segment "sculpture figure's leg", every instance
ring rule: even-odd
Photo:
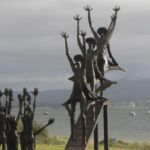
[[[94,107],[93,105],[92,110],[93,121],[95,121],[95,105]]]
[[[2,149],[2,150],[6,150],[6,138],[3,138]]]
[[[82,116],[81,115],[82,119],[82,123],[83,133],[82,132],[83,140],[83,145],[87,144],[86,143],[86,114],[85,116],[86,109],[86,105],[82,99],[80,103],[81,114]]]
[[[91,90],[93,95],[95,95],[95,79],[91,78],[90,83]]]
[[[71,105],[71,114],[70,118],[71,126],[71,137],[74,138],[74,133],[75,119],[75,111],[76,103],[73,102]]]

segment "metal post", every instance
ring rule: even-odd
[[[108,135],[108,117],[107,106],[106,104],[103,108],[103,112],[104,122],[104,150],[109,150],[109,146]]]
[[[97,146],[99,145],[98,141],[99,143],[98,138],[98,122],[94,130],[94,150],[99,150],[99,147]]]

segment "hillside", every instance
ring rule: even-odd
[[[145,105],[150,104],[150,80],[122,80],[118,81],[118,84],[112,86],[104,92],[104,96],[112,100],[112,103],[116,105],[117,104],[127,104],[130,102],[134,101],[138,104],[143,104]],[[63,90],[50,90],[41,92],[38,99],[39,99],[38,104],[42,104],[44,103],[49,104],[60,105],[69,98],[70,94],[71,94],[71,90],[65,90],[61,89]]]
[[[117,104],[128,104],[133,101],[137,103],[138,104],[150,105],[150,80],[122,80],[118,81],[118,84],[112,86],[104,92],[104,96],[112,100],[112,104],[116,105]],[[71,93],[71,89],[62,89],[58,90],[54,90],[40,91],[38,98],[38,105],[44,105],[59,106],[68,99]],[[19,92],[15,92],[15,98],[18,93]]]

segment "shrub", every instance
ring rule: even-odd
[[[45,144],[49,144],[50,142],[49,143],[50,138],[49,140],[48,130],[46,128],[40,132],[36,137],[36,143]],[[36,121],[34,121],[33,125],[34,123],[34,129],[33,130],[34,132],[38,130],[42,127],[44,126]],[[22,131],[23,127],[22,123],[23,122],[19,121],[18,126],[18,132],[20,133]]]

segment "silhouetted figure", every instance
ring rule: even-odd
[[[54,121],[54,119],[52,118],[49,119],[48,123],[41,128],[37,131],[34,132],[34,124],[33,124],[35,112],[36,106],[37,97],[38,93],[38,89],[36,87],[33,92],[30,92],[33,94],[34,100],[32,105],[32,101],[31,96],[25,87],[23,90],[23,96],[19,95],[20,103],[20,111],[19,111],[22,115],[22,117],[23,129],[21,133],[20,134],[20,138],[21,150],[35,150],[36,145],[35,140],[36,136],[43,130],[48,126],[52,124]],[[22,112],[23,110],[23,114]]]
[[[3,93],[0,89],[0,108],[2,106],[2,102],[1,99],[3,95]]]
[[[8,111],[9,113],[8,117],[6,119],[7,127],[6,131],[7,139],[7,149],[10,150],[18,150],[18,147],[19,143],[17,130],[18,122],[20,118],[20,117],[22,114],[22,105],[23,101],[21,96],[19,93],[18,97],[19,105],[19,109],[17,117],[15,119],[15,116],[12,116],[11,113],[11,108],[12,104],[11,103],[13,99],[13,93],[11,89],[9,92],[9,111]]]
[[[6,132],[7,142],[7,150],[13,150],[11,149],[15,150],[18,150],[18,146],[19,142],[18,142],[17,127],[17,123],[15,117],[11,116],[10,116],[6,119],[7,123],[7,128]]]
[[[33,108],[32,107],[31,101],[31,97],[25,88],[23,91],[23,95],[24,107],[24,113],[22,117],[23,129],[20,136],[21,148],[21,150],[33,150],[35,149],[35,145],[33,129],[33,122],[34,116],[36,105],[36,98],[38,94],[38,90],[39,89],[35,88],[33,93],[34,97]]]
[[[0,110],[0,146],[2,146],[2,150],[6,150],[6,136],[5,132],[6,128],[5,115],[4,109],[1,105]]]
[[[10,149],[8,149],[10,143],[9,142],[14,140],[15,141],[14,137],[10,138],[8,138],[12,135],[7,133],[9,133],[10,129],[11,130],[13,129],[8,127],[10,127],[10,122],[7,120],[10,120],[11,115],[9,114],[11,114],[11,110],[13,98],[13,91],[11,89],[5,88],[4,92],[3,93],[0,89],[0,146],[2,143],[2,150],[4,149],[5,150],[6,148],[6,144],[7,146],[7,150],[11,150]],[[12,150],[13,148],[13,150],[17,150],[16,147],[18,146],[18,142],[16,146],[16,143],[12,142],[11,149]],[[5,102],[6,103],[2,104],[1,99],[4,94],[5,98]],[[15,144],[15,149],[14,147]]]

